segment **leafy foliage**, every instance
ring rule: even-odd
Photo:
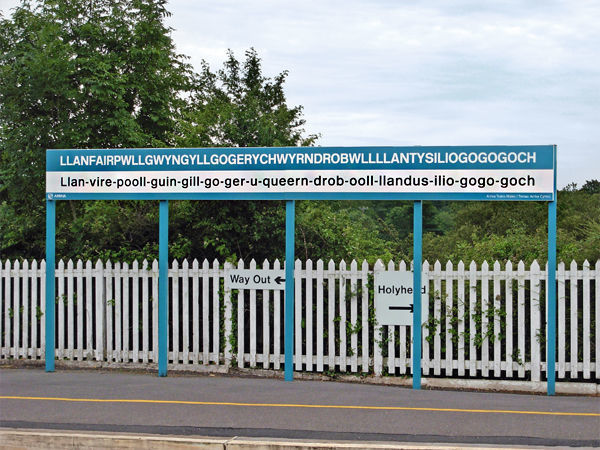
[[[263,76],[260,57],[253,48],[246,52],[244,62],[238,61],[232,51],[228,52],[223,68],[216,73],[212,72],[207,63],[203,61],[201,73],[197,77],[191,101],[185,112],[185,120],[181,122],[180,133],[177,144],[183,147],[211,147],[215,146],[234,147],[269,147],[292,146],[311,146],[318,139],[318,135],[311,135],[304,137],[302,106],[291,107],[287,105],[284,90],[284,85],[288,72],[283,71],[272,79]]]
[[[2,181],[0,186],[1,250],[6,255],[43,256],[45,150],[51,148],[151,147],[173,145],[178,114],[185,103],[180,95],[191,89],[192,73],[182,56],[175,53],[174,45],[163,20],[168,14],[163,0],[101,0],[74,2],[46,0],[33,7],[26,0],[14,11],[12,19],[0,20],[0,134]],[[57,245],[62,254],[81,253],[82,246],[96,238],[97,217],[87,215],[90,205],[71,202],[58,208],[59,235],[67,237]],[[136,234],[124,216],[114,215],[123,205],[112,210],[112,217],[120,220],[112,226]],[[144,209],[143,215],[152,216],[148,203],[133,209]],[[106,210],[109,206],[91,206],[92,214],[97,207]],[[143,236],[134,235],[136,241]]]
[[[0,257],[44,257],[44,200],[45,150],[51,148],[100,148],[202,146],[271,146],[310,145],[318,138],[315,134],[304,137],[302,107],[287,107],[283,86],[288,72],[282,72],[272,80],[262,74],[260,59],[254,50],[247,51],[245,61],[239,62],[230,51],[223,68],[214,74],[205,63],[200,74],[194,73],[182,55],[177,54],[164,19],[168,14],[164,0],[101,0],[77,2],[42,1],[34,7],[24,0],[9,20],[0,20],[0,146],[2,150],[0,186]],[[280,202],[171,202],[171,254],[176,257],[193,254],[209,257],[235,257],[271,253],[274,237],[281,234],[283,219]],[[69,202],[57,204],[57,256],[65,257],[128,259],[157,256],[157,205],[153,202]]]
[[[164,19],[168,16],[164,0],[92,0],[77,1],[41,0],[34,6],[24,0],[8,20],[0,18],[0,258],[44,257],[44,202],[45,150],[51,148],[262,146],[314,146],[319,135],[305,135],[302,107],[287,105],[284,87],[287,74],[286,70],[269,79],[264,73],[256,50],[248,50],[240,62],[230,50],[221,69],[214,73],[205,62],[197,74],[176,51]],[[431,260],[545,260],[547,246],[546,204],[532,202],[424,202],[424,258]],[[412,259],[412,203],[387,201],[319,202],[297,202],[297,256],[314,259]],[[284,257],[284,204],[278,201],[178,202],[170,202],[170,255],[176,258],[271,259]],[[158,209],[155,201],[67,202],[57,204],[57,257],[127,260],[157,257]],[[588,180],[580,189],[573,183],[558,193],[558,258],[596,261],[600,256],[600,180]]]

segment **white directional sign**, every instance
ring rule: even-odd
[[[285,270],[263,269],[232,269],[227,275],[225,281],[227,288],[232,289],[282,290],[285,289]]]
[[[376,319],[379,325],[402,325],[413,326],[413,272],[384,271],[375,273],[374,278],[375,296],[374,294]],[[424,305],[426,302],[422,302],[421,316],[423,324],[427,321],[428,313]],[[424,282],[422,286],[421,294],[428,295],[428,285]]]

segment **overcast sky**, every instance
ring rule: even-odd
[[[262,58],[265,75],[272,76],[289,69],[286,91],[289,105],[303,105],[308,132],[322,134],[318,144],[325,146],[558,144],[558,187],[571,182],[582,184],[589,179],[600,177],[600,0],[543,1],[489,1],[473,0],[453,1],[281,0],[234,1],[230,0],[170,0],[168,8],[173,14],[168,20],[178,51],[191,57],[191,62],[197,69],[204,58],[214,70],[222,66],[228,47],[242,60],[246,49],[254,47]],[[7,8],[16,4],[16,0],[0,0],[5,17]]]

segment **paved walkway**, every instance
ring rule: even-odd
[[[596,397],[572,397],[420,390],[396,387],[332,382],[298,381],[287,383],[280,380],[197,375],[159,378],[155,375],[100,371],[61,371],[46,373],[40,369],[0,369],[0,426],[8,428],[154,434],[162,435],[294,439],[461,444],[567,446],[600,446],[600,399]]]

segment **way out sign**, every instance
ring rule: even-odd
[[[284,270],[265,269],[232,269],[226,276],[225,282],[228,289],[246,289],[269,290],[285,290],[285,274]]]
[[[413,292],[413,272],[385,271],[382,272],[376,272],[374,276],[374,297],[376,318],[378,325],[402,325],[413,326],[414,299]],[[424,323],[427,319],[428,315],[426,308],[426,302],[421,301],[421,316]],[[428,283],[424,282],[421,289],[422,295],[429,295]]]

